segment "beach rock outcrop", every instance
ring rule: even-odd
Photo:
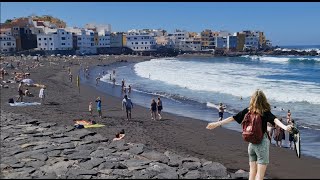
[[[30,119],[11,113],[1,112],[1,162],[0,166],[1,170],[1,178],[27,178],[74,179],[81,178],[96,179],[100,178],[107,179],[111,178],[116,179],[121,178],[140,179],[196,179],[203,178],[207,179],[218,178],[247,178],[249,173],[242,171],[238,171],[234,173],[229,173],[223,165],[217,162],[213,162],[193,157],[184,157],[170,151],[162,152],[158,152],[143,144],[135,143],[128,143],[124,140],[116,141],[110,141],[100,135],[85,129],[77,129],[70,127],[61,127],[57,124],[53,123],[48,123],[37,120]]]

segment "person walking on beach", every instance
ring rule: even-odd
[[[16,101],[17,103],[19,99],[21,103],[23,100],[23,94],[24,96],[23,87],[23,82],[20,82],[18,86],[18,95],[19,95]]]
[[[101,101],[100,97],[98,97],[95,102],[98,104],[96,104],[98,113],[100,118],[102,118],[101,105]]]
[[[276,125],[275,128],[274,140],[276,141],[276,146],[281,147],[282,147],[282,140],[285,140],[285,133],[284,131],[280,126]],[[279,120],[281,123],[283,122],[281,117]]]
[[[218,110],[219,108],[219,120],[220,122],[223,118],[223,114],[226,107],[222,105],[224,104],[220,103],[219,106]]]
[[[45,91],[46,87],[42,87],[39,92],[39,98],[41,99],[41,103],[43,106],[45,99],[46,95]]]
[[[128,89],[128,93],[131,93],[131,85],[129,85]]]
[[[151,118],[152,120],[156,120],[157,105],[156,101],[154,100],[156,99],[152,99],[151,104],[150,110],[151,112]]]
[[[214,129],[222,125],[235,121],[242,125],[243,132],[242,135],[245,141],[249,142],[248,148],[249,162],[250,167],[249,180],[260,179],[258,180],[263,180],[269,160],[269,151],[270,141],[267,134],[267,122],[271,123],[272,125],[276,124],[281,128],[287,131],[292,131],[292,125],[284,125],[276,116],[271,113],[270,105],[265,95],[262,90],[257,89],[253,94],[250,101],[249,106],[240,112],[236,115],[232,116],[221,121],[209,123],[206,128],[209,129]],[[251,128],[255,126],[257,128]]]
[[[125,80],[123,78],[122,80],[121,84],[122,82],[121,88],[122,86],[122,92],[125,86]]]
[[[289,134],[289,148],[293,150],[294,150],[294,142],[293,144],[294,138],[294,134],[290,133]],[[295,126],[295,124],[294,120],[291,120],[289,124],[293,126]]]
[[[72,78],[73,76],[71,72],[69,74],[69,78],[70,82],[72,82]]]
[[[96,79],[96,86],[98,86],[100,79],[99,75]]]
[[[90,102],[89,105],[89,110],[91,117],[92,115],[92,102]]]
[[[115,85],[116,79],[114,77],[113,80],[113,88]]]
[[[133,107],[133,104],[130,98],[129,99],[127,95],[124,95],[124,99],[122,101],[122,111],[124,108],[124,106],[126,110],[127,120],[131,120],[131,111]]]
[[[158,97],[157,106],[157,113],[158,111],[159,120],[161,120],[162,119],[161,112],[163,108],[161,99],[159,98],[161,97]]]

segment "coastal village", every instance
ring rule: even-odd
[[[1,110],[0,139],[1,145],[0,178],[9,179],[37,178],[42,179],[167,179],[248,179],[250,175],[249,171],[247,146],[238,132],[225,128],[217,128],[214,132],[206,129],[207,122],[192,118],[173,114],[165,111],[161,114],[163,118],[150,118],[150,109],[140,105],[133,96],[132,117],[130,108],[130,120],[125,118],[128,111],[123,109],[123,99],[106,92],[105,86],[98,84],[97,76],[109,74],[117,75],[119,80],[124,78],[114,70],[119,66],[148,61],[159,56],[196,55],[224,56],[261,55],[319,55],[318,51],[284,51],[273,46],[271,40],[267,39],[264,31],[246,30],[232,33],[225,30],[215,30],[205,29],[200,32],[190,32],[186,30],[176,30],[172,33],[162,29],[135,29],[124,32],[113,32],[111,24],[86,24],[83,28],[75,27],[68,27],[65,21],[45,15],[17,18],[1,23],[0,45],[1,63]],[[270,145],[270,166],[264,178],[269,179],[294,178],[318,178],[319,160],[308,155],[298,159],[292,150]],[[92,123],[81,127],[75,124],[78,120]],[[112,86],[112,91],[120,90],[120,84]],[[91,111],[95,107],[88,103],[97,103],[97,111]],[[128,94],[121,89],[121,95]]]
[[[32,51],[66,54],[84,54],[88,55],[93,54],[117,54],[126,53],[141,54],[169,51],[174,51],[178,53],[209,53],[213,54],[218,53],[229,53],[264,50],[263,51],[271,50],[272,46],[271,41],[267,39],[264,32],[248,30],[232,33],[225,30],[220,31],[205,29],[201,32],[192,32],[176,29],[173,33],[163,29],[133,29],[126,32],[113,32],[110,24],[100,25],[102,24],[86,24],[83,28],[73,27],[68,27],[65,22],[51,16],[30,16],[8,20],[1,25],[1,53],[8,53]]]

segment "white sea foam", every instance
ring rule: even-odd
[[[254,56],[244,55],[246,56],[241,56],[247,58],[248,58],[252,60],[259,60],[265,62],[269,62],[283,64],[290,62],[292,60],[301,61],[315,61],[320,62],[320,58],[314,57],[298,57],[292,56],[284,57],[280,57],[264,56]]]
[[[289,80],[273,80],[261,78],[259,77],[263,75],[288,74],[290,73],[285,70],[280,70],[276,69],[259,67],[253,68],[243,64],[221,63],[213,63],[189,61],[180,61],[175,59],[165,60],[154,59],[154,60],[137,63],[134,67],[137,75],[144,78],[149,78],[149,74],[151,75],[150,79],[164,82],[172,85],[176,85],[185,88],[196,91],[203,91],[227,94],[238,97],[250,97],[253,91],[258,88],[263,90],[269,99],[280,102],[307,102],[313,104],[320,104],[320,84],[310,82],[306,82]],[[283,62],[288,60],[288,58],[276,58],[272,59],[268,58],[269,61]],[[260,57],[263,59],[267,57]]]

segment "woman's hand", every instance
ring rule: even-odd
[[[287,125],[285,129],[286,131],[291,132],[293,127],[292,125]]]
[[[209,123],[206,128],[207,129],[214,129],[222,124],[220,123],[222,122],[211,122],[213,123]]]

